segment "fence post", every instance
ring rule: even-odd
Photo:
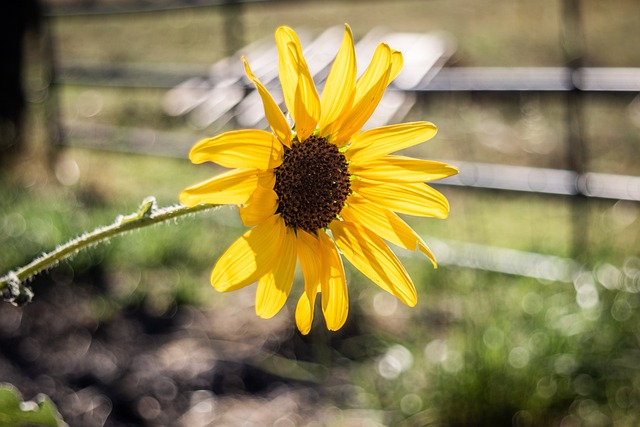
[[[44,82],[46,86],[47,95],[44,101],[44,111],[46,127],[48,136],[47,153],[49,171],[54,169],[61,149],[64,144],[64,130],[61,117],[59,94],[59,85],[56,73],[56,51],[53,31],[53,26],[49,17],[46,23],[43,27],[43,32],[41,40],[42,48],[42,70]]]
[[[589,224],[590,225],[587,198],[585,192],[583,176],[587,170],[587,150],[584,142],[583,93],[575,84],[577,76],[583,64],[584,48],[584,37],[581,19],[581,9],[580,0],[562,0],[562,44],[569,74],[568,78],[571,89],[566,95],[567,153],[568,168],[576,173],[576,196],[571,204],[572,232],[572,255],[574,259],[584,263],[588,260]]]

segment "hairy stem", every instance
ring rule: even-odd
[[[72,256],[82,250],[94,245],[107,241],[112,238],[123,233],[160,223],[173,219],[218,207],[217,205],[200,205],[193,207],[178,205],[157,209],[154,198],[150,197],[143,201],[136,213],[118,216],[113,224],[98,228],[91,232],[83,234],[58,247],[52,251],[44,254],[26,265],[9,272],[0,278],[0,290],[6,295],[6,290],[11,287],[21,287],[23,283],[43,271]]]

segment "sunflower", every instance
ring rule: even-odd
[[[389,154],[431,139],[438,131],[431,122],[416,122],[393,125],[362,131],[363,126],[377,106],[386,88],[402,69],[403,55],[383,43],[377,46],[371,62],[360,78],[356,80],[356,61],[351,28],[345,24],[345,35],[319,97],[295,31],[287,27],[278,28],[275,35],[279,56],[279,75],[287,110],[293,122],[293,127],[266,88],[253,73],[246,59],[242,58],[247,76],[254,84],[262,100],[270,130],[236,130],[199,141],[190,152],[190,160],[196,164],[211,161],[231,170],[182,191],[179,200],[188,207],[203,204],[236,204],[244,226],[252,227],[223,253],[211,272],[211,283],[218,292],[234,291],[257,281],[255,308],[258,315],[266,319],[274,316],[285,304],[291,289],[298,260],[304,280],[304,289],[297,304],[295,315],[297,327],[305,335],[311,330],[317,293],[321,293],[321,305],[328,330],[338,330],[345,323],[348,313],[348,293],[341,255],[372,281],[411,307],[417,303],[416,290],[404,267],[384,240],[406,249],[422,251],[436,267],[434,256],[422,239],[395,213],[440,218],[448,217],[449,206],[446,197],[424,183],[456,174],[456,168],[444,163]]]

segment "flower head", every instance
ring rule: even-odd
[[[279,56],[279,73],[286,107],[293,120],[292,128],[277,104],[243,58],[246,73],[261,97],[271,130],[236,130],[197,142],[189,154],[192,163],[213,162],[232,170],[181,191],[180,201],[187,206],[202,204],[237,204],[243,224],[252,228],[230,246],[214,266],[211,276],[212,287],[221,292],[236,290],[257,281],[255,310],[260,317],[270,318],[282,308],[291,290],[296,264],[299,260],[304,280],[304,288],[297,305],[295,317],[298,328],[304,335],[311,330],[317,293],[321,293],[321,305],[328,329],[337,330],[346,322],[348,311],[348,295],[341,255],[376,284],[412,307],[417,303],[416,289],[403,266],[384,240],[410,250],[420,250],[435,264],[435,258],[425,243],[396,213],[439,218],[446,218],[450,207],[445,197],[425,183],[455,174],[457,170],[447,164],[390,154],[431,139],[436,134],[437,128],[429,122],[406,123],[361,131],[377,106],[386,88],[402,69],[402,54],[383,43],[377,47],[370,65],[357,81],[355,52],[351,30],[346,25],[344,37],[320,97],[306,63],[298,37],[291,28],[281,27],[275,32]]]

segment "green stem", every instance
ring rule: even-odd
[[[4,292],[13,285],[22,287],[22,284],[41,272],[72,256],[80,251],[89,247],[106,241],[118,235],[134,230],[156,224],[187,215],[219,207],[215,205],[200,205],[192,207],[177,205],[164,208],[156,208],[155,199],[151,197],[144,200],[137,211],[132,214],[118,217],[113,224],[95,230],[77,237],[36,259],[24,266],[9,272],[0,278],[0,291]]]

